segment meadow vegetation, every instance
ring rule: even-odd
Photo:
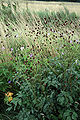
[[[53,11],[58,12],[60,10],[64,11],[64,7],[66,7],[69,11],[70,13],[74,12],[77,14],[75,15],[80,15],[80,8],[79,10],[80,6],[80,3],[70,2],[64,2],[60,1],[62,2],[58,1],[59,2],[53,1],[54,2],[48,1],[50,2],[42,1],[28,1],[28,7],[32,13],[32,11],[39,11],[43,10],[44,11],[46,9],[50,10],[48,11]],[[26,8],[24,7],[25,5],[25,3],[21,3],[21,7],[22,6],[21,8]]]
[[[71,13],[64,7],[65,11],[61,11],[56,12],[47,10],[43,11],[32,12],[28,9],[22,10],[21,12],[17,2],[10,3],[9,0],[6,6],[3,2],[0,7],[0,41],[0,120],[80,120],[80,63],[80,18],[75,12]]]

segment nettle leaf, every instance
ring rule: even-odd
[[[71,110],[66,110],[63,115],[65,119],[68,115],[69,118]]]
[[[58,83],[59,85],[58,81],[52,80],[52,85],[56,87],[57,89],[58,87]]]
[[[37,117],[36,119],[34,115],[30,115],[29,119],[27,120],[38,120]],[[26,119],[25,118],[25,120],[26,120]]]
[[[73,100],[71,96],[68,96],[68,97],[70,101],[70,103],[73,103]]]
[[[80,86],[80,80],[77,81]]]
[[[1,80],[0,85],[1,85],[5,82],[3,82]]]
[[[14,109],[15,111],[18,104],[19,100],[16,96],[16,98],[12,98],[14,99],[10,102],[14,104]]]
[[[48,103],[44,105],[43,110],[44,114],[47,110],[48,108],[49,110],[49,104]]]
[[[23,97],[22,93],[19,93],[15,95],[18,95],[18,99],[19,98]]]
[[[59,114],[60,113],[58,117],[61,119],[63,116],[63,111],[61,110],[59,110]]]
[[[58,119],[55,115],[51,114],[51,118],[54,120],[58,120]]]
[[[63,105],[65,100],[65,98],[63,97],[58,97],[57,100],[60,104],[61,105]]]
[[[63,74],[62,72],[59,76],[58,74],[58,78],[60,78],[60,80],[63,76]]]
[[[11,111],[12,107],[13,106],[9,107],[5,110],[7,111]]]
[[[48,76],[48,80],[51,80],[51,76]]]
[[[53,76],[51,75],[55,74],[53,72],[49,72],[49,75]]]
[[[28,118],[24,118],[24,120],[30,120]]]
[[[54,96],[55,94],[55,91],[52,91],[50,96],[51,100]]]
[[[77,120],[78,116],[76,112],[73,112],[72,117],[73,120]]]
[[[70,116],[68,116],[66,120],[72,120]]]

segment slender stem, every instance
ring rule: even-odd
[[[0,115],[2,115],[6,117],[10,120],[11,120],[7,115],[1,114]]]

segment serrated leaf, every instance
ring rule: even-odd
[[[8,111],[9,111],[13,108],[11,107],[10,107],[5,110]]]
[[[68,116],[66,120],[72,120],[70,116]]]
[[[73,112],[72,117],[73,120],[77,120],[78,115],[77,114],[76,112]]]

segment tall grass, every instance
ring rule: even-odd
[[[31,14],[30,10],[23,11],[21,14],[20,11],[17,11],[17,6],[14,2],[14,4],[10,4],[10,3],[11,2],[7,3],[7,8],[2,2],[2,6],[0,12],[1,12],[1,16],[0,18],[1,22],[0,24],[2,25],[0,25],[2,29],[1,34],[2,32],[1,38],[4,39],[5,43],[8,41],[9,42],[5,45],[9,44],[8,47],[9,48],[10,46],[9,41],[13,43],[12,40],[11,40],[13,36],[13,41],[17,40],[16,39],[15,35],[16,37],[17,33],[19,37],[18,39],[20,39],[20,36],[24,36],[24,39],[26,39],[28,43],[28,40],[30,36],[27,35],[28,33],[29,32],[33,34],[33,39],[37,38],[37,36],[35,35],[37,32],[38,26],[40,30],[41,33],[43,31],[45,35],[46,34],[48,33],[46,32],[50,32],[49,29],[50,27],[56,30],[60,30],[65,31],[66,26],[64,25],[67,24],[67,29],[72,29],[74,28],[75,30],[76,25],[74,24],[77,24],[78,26],[79,19],[76,15],[75,13],[69,13],[69,12],[65,7],[65,12],[61,11],[56,13],[53,11],[54,12],[50,12],[46,10],[44,12],[32,13]],[[49,40],[48,40],[44,43],[47,44],[49,47]],[[61,27],[61,25],[62,23],[64,27]],[[31,42],[28,44],[32,44],[32,39]],[[43,28],[45,29],[42,30],[42,28]],[[40,41],[39,41],[37,42],[42,42]],[[9,40],[7,40],[8,38]],[[65,23],[66,22],[68,23]],[[41,35],[42,37],[42,34]]]

